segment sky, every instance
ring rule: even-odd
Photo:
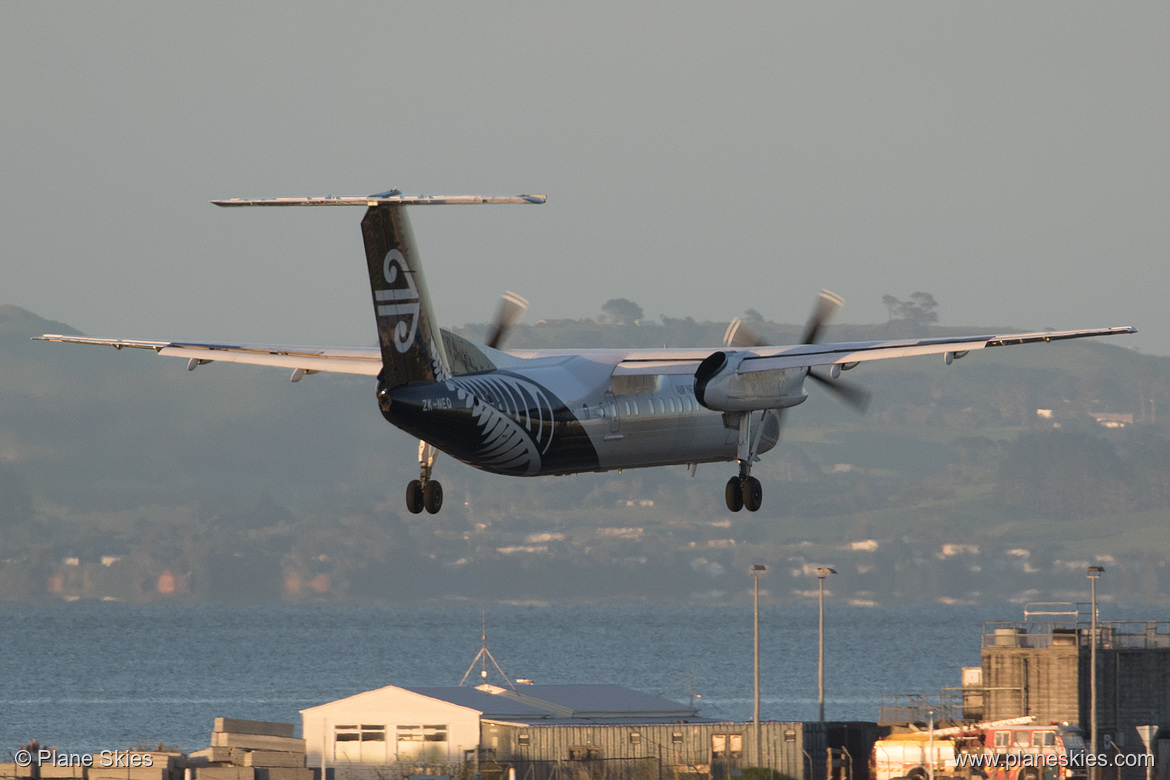
[[[548,204],[416,208],[410,213],[438,318],[444,326],[489,321],[504,290],[514,290],[532,302],[526,320],[596,317],[607,300],[625,296],[647,315],[723,321],[753,308],[776,322],[803,322],[822,287],[846,298],[843,322],[880,323],[888,317],[881,296],[932,292],[941,324],[1041,329],[1135,325],[1141,332],[1123,342],[1146,353],[1170,354],[1170,330],[1163,304],[1170,278],[1170,3],[929,3],[443,2],[327,3],[291,1],[275,3],[56,3],[11,1],[0,4],[0,303],[16,304],[94,336],[371,346],[375,337],[357,209],[216,209],[215,198],[369,194],[396,186],[411,194],[545,194]]]

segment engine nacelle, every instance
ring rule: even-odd
[[[738,367],[749,353],[734,351],[716,351],[702,361],[695,373],[695,395],[698,402],[706,408],[717,411],[736,411],[741,412],[792,407],[802,402],[808,397],[802,385],[808,369],[802,368],[778,369],[740,373]]]

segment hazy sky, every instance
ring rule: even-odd
[[[513,289],[533,302],[527,318],[593,317],[610,297],[632,298],[648,315],[726,320],[750,307],[777,321],[802,321],[821,287],[846,297],[846,322],[883,322],[882,296],[932,292],[943,324],[1028,328],[1135,325],[1143,332],[1120,343],[1170,355],[1170,324],[1163,313],[1170,279],[1170,4],[1164,3],[454,3],[0,3],[0,223],[4,242],[0,298],[95,335],[314,344],[373,344],[374,324],[356,209],[221,210],[207,204],[212,198],[367,194],[396,186],[409,193],[547,194],[547,205],[413,209],[412,217],[439,319],[446,325],[490,320],[500,291]]]

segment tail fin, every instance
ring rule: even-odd
[[[435,318],[408,218],[401,203],[370,206],[361,222],[383,364],[380,380],[388,388],[411,382],[433,382],[450,378],[450,366]]]
[[[362,228],[383,363],[380,381],[387,388],[411,382],[443,381],[450,376],[450,365],[428,295],[416,247],[404,207],[408,205],[445,205],[501,203],[524,204],[544,204],[545,197],[537,195],[501,196],[406,196],[396,190],[365,197],[322,197],[211,201],[217,206],[367,206]]]

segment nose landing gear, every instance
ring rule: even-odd
[[[428,513],[435,514],[440,511],[443,501],[443,490],[440,482],[431,478],[434,463],[437,457],[438,452],[436,448],[420,440],[419,449],[420,479],[411,481],[408,485],[406,492],[406,502],[408,511],[414,514],[419,514],[425,508]]]

